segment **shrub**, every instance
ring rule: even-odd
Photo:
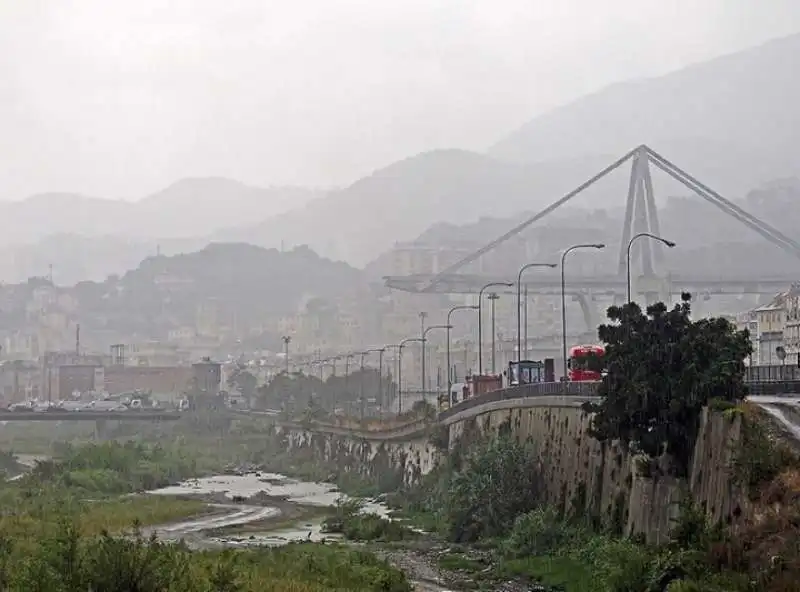
[[[522,557],[530,555],[545,555],[553,553],[571,543],[579,536],[579,532],[565,523],[554,509],[549,508],[538,508],[517,517],[509,537],[504,541],[503,548],[506,555],[512,557]]]
[[[368,541],[398,541],[416,537],[416,533],[407,527],[395,521],[389,520],[373,513],[362,514],[363,504],[358,500],[344,500],[340,498],[337,502],[335,513],[323,521],[323,532],[334,534],[341,534],[349,540]]]
[[[494,439],[468,453],[460,470],[450,477],[448,490],[441,501],[443,516],[448,527],[449,538],[455,542],[467,542],[503,535],[510,531],[517,516],[534,509],[538,505],[541,479],[537,461],[530,445],[520,443],[508,435]]]

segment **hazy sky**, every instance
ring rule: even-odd
[[[433,147],[458,147],[481,150],[523,122],[550,107],[624,78],[656,74],[800,30],[800,0],[419,0],[169,0],[0,0],[0,199],[17,199],[41,191],[75,191],[107,197],[137,198],[184,176],[224,175],[255,184],[343,185],[388,163]]]

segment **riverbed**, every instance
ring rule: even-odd
[[[291,520],[300,508],[325,508],[335,505],[338,499],[345,497],[333,484],[301,481],[275,473],[253,472],[239,475],[221,475],[189,480],[179,484],[147,492],[152,495],[189,496],[208,500],[213,511],[209,514],[173,523],[148,528],[147,535],[154,533],[163,540],[183,540],[192,548],[235,547],[258,545],[280,545],[295,541],[313,541],[332,540],[339,537],[322,532],[322,518],[318,511],[314,518]],[[366,501],[363,511],[388,516],[390,509],[383,503]],[[245,533],[223,531],[245,526],[251,526]]]

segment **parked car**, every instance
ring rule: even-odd
[[[15,403],[9,406],[9,410],[15,412],[29,412],[33,410],[35,405],[35,401],[25,401],[23,402]]]
[[[97,400],[90,403],[87,409],[88,410],[96,412],[114,412],[127,411],[129,408],[117,401],[105,400]]]

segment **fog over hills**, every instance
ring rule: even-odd
[[[30,244],[48,236],[61,233],[82,235],[86,237],[114,234],[138,239],[205,236],[227,226],[238,225],[277,214],[323,194],[318,191],[294,187],[261,188],[248,186],[233,180],[221,178],[194,178],[180,180],[161,191],[137,201],[131,202],[65,193],[51,193],[35,195],[20,201],[0,202],[0,244]]]
[[[247,228],[231,230],[218,236],[222,240],[242,240],[269,247],[307,244],[312,248],[333,258],[345,260],[354,265],[362,266],[379,252],[389,248],[397,241],[411,240],[434,221],[466,222],[492,211],[509,215],[558,191],[568,190],[569,178],[550,175],[548,170],[559,165],[520,165],[502,162],[480,154],[459,150],[440,150],[417,155],[379,170],[346,188],[309,203],[304,207],[279,215]],[[584,169],[590,170],[592,166],[584,164]]]
[[[509,217],[547,205],[638,144],[645,143],[731,199],[743,198],[749,191],[775,180],[800,175],[800,162],[795,157],[794,146],[800,127],[800,80],[793,74],[800,69],[800,34],[660,76],[614,85],[539,116],[490,148],[486,154],[454,149],[424,152],[386,166],[344,188],[327,192],[298,188],[256,188],[223,178],[185,179],[137,202],[120,202],[68,194],[45,194],[14,203],[0,203],[0,244],[17,245],[0,253],[0,277],[9,282],[42,272],[45,258],[57,268],[97,276],[125,271],[136,257],[154,253],[158,244],[165,255],[199,247],[210,241],[242,241],[266,247],[308,246],[325,256],[362,267],[398,241],[413,240],[435,223],[466,224],[485,216]],[[585,205],[600,208],[621,206],[628,175],[619,174],[605,182]],[[52,241],[37,246],[36,241],[55,233],[75,235],[70,248],[54,249]],[[666,190],[656,187],[659,198],[688,193],[674,185]],[[171,238],[191,239],[177,245]]]
[[[304,244],[360,266],[397,241],[411,240],[435,222],[463,223],[487,215],[502,216],[538,208],[550,203],[635,146],[646,143],[679,166],[735,199],[771,180],[800,174],[800,162],[794,157],[793,146],[800,131],[800,81],[790,73],[800,70],[800,34],[658,77],[618,84],[541,115],[491,148],[487,156],[460,151],[433,151],[396,163],[301,210],[294,210],[258,225],[238,237],[274,247],[282,239],[288,244]],[[604,183],[592,206],[619,206],[619,195],[628,179],[622,174]]]
[[[800,80],[795,74],[800,68],[800,35],[792,35],[757,47],[694,65],[660,77],[634,80],[611,86],[537,117],[491,147],[489,155],[516,162],[539,161],[589,154],[621,154],[638,144],[645,143],[702,174],[713,175],[715,169],[726,175],[727,181],[747,184],[742,193],[758,183],[800,172],[800,164],[795,156],[800,124]]]

